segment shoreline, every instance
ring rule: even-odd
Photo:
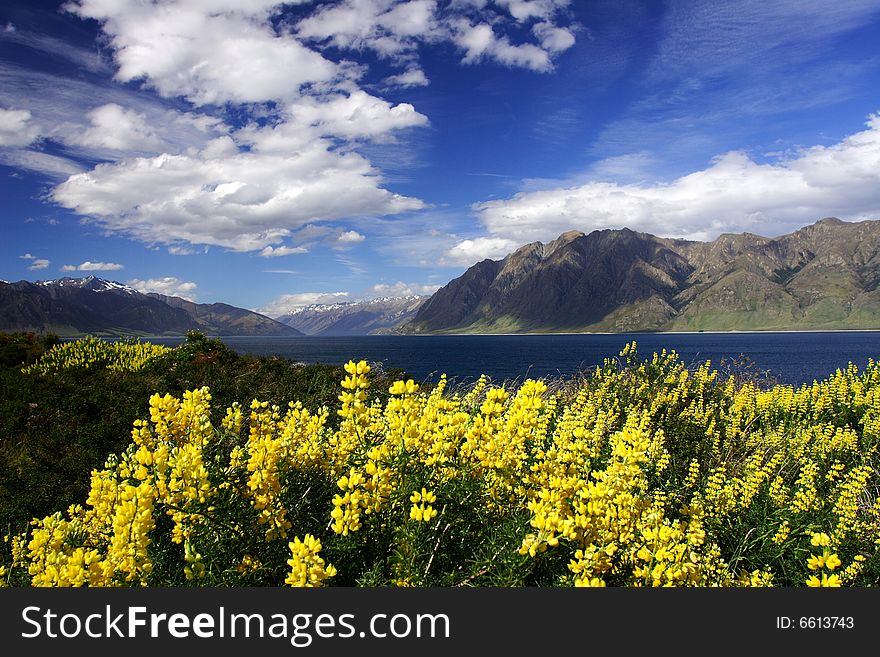
[[[405,334],[396,337],[451,337],[474,336],[525,336],[584,335],[623,335],[627,336],[640,335],[686,335],[709,334],[761,334],[794,333],[880,333],[880,328],[874,329],[785,329],[723,330],[675,331],[645,331],[623,332],[528,332],[506,333],[443,333]],[[304,336],[307,337],[377,337],[366,335],[364,336]]]
[[[306,338],[372,338],[395,337],[407,338],[450,337],[470,337],[563,336],[600,336],[679,335],[773,334],[856,333],[880,333],[880,328],[872,329],[772,329],[736,330],[662,331],[606,332],[555,332],[443,333],[390,334],[322,335],[225,335],[205,334],[207,338],[228,339],[287,339],[296,340]],[[94,337],[102,339],[176,340],[185,340],[187,335],[141,335],[131,334],[109,335],[80,334],[59,336],[63,340],[73,340]],[[35,333],[39,335],[49,335],[50,333]],[[3,330],[3,334],[12,334]]]

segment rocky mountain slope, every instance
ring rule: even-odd
[[[498,261],[484,260],[436,292],[401,331],[410,333],[475,332],[541,332],[584,331],[829,329],[880,328],[880,221],[846,222],[828,217],[791,234],[770,238],[749,234],[726,234],[709,243],[662,238],[625,229],[565,233],[549,244],[531,243]]]

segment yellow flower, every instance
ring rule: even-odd
[[[839,567],[842,563],[837,554],[832,554],[827,556],[825,560],[825,567],[829,570],[834,570]]]
[[[422,501],[429,503],[436,502],[436,495],[432,492],[427,490],[423,487],[420,492],[415,492],[410,496],[410,500],[414,505]]]
[[[811,555],[808,560],[808,567],[812,570],[818,570],[824,567],[825,563],[825,557],[821,556]]]

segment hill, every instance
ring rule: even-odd
[[[566,233],[548,244],[537,242],[523,246],[500,261],[484,260],[433,294],[401,330],[406,333],[581,332],[827,329],[880,328],[880,221],[846,222],[828,217],[791,234],[770,238],[749,234],[726,234],[709,243],[663,238],[626,229]]]
[[[62,336],[92,335],[107,336],[142,335],[182,335],[193,329],[212,334],[232,336],[257,335],[302,335],[299,331],[257,313],[224,304],[197,304],[175,297],[142,293],[124,284],[90,276],[85,278],[67,278],[36,282],[20,281],[12,283],[0,282],[0,332],[30,331],[41,333],[55,333]]]

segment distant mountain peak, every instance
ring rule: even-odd
[[[406,295],[393,297],[379,297],[363,300],[338,302],[330,304],[313,304],[294,309],[276,319],[309,335],[363,335],[395,332],[399,325],[411,319],[421,305],[429,297],[420,295]]]
[[[37,281],[35,284],[46,287],[50,287],[54,286],[61,287],[65,286],[91,290],[96,292],[107,291],[122,291],[128,293],[138,293],[138,290],[117,281],[112,281],[100,278],[94,275],[90,275],[82,278],[66,277],[55,279]]]

